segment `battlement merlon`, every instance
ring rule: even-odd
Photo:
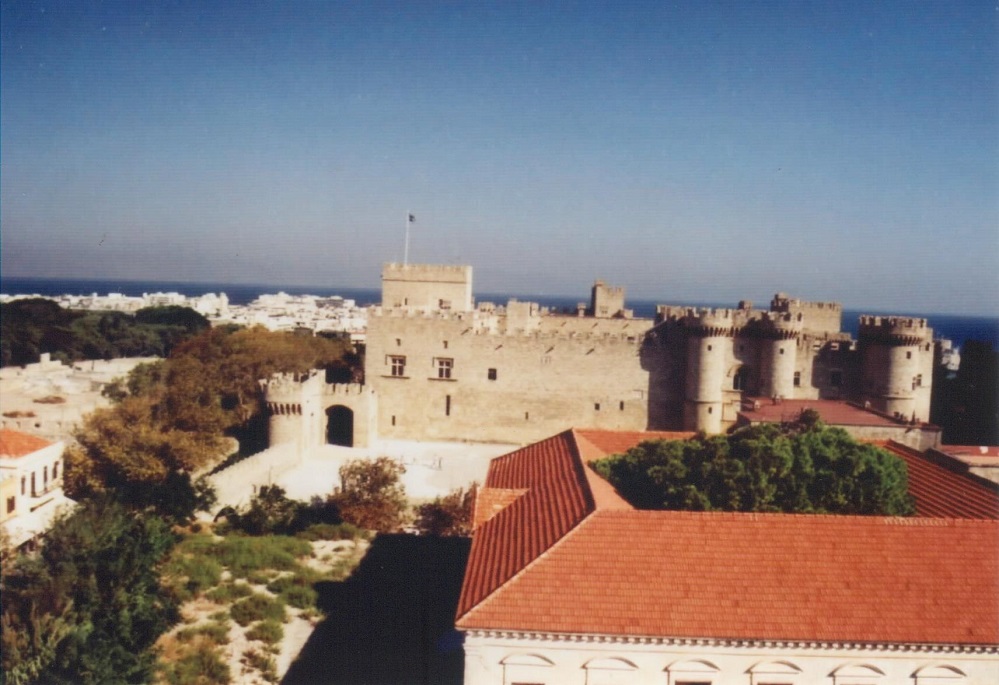
[[[467,265],[404,264],[398,263],[384,263],[382,270],[382,280],[396,280],[410,282],[436,282],[471,285],[472,279],[472,267]]]
[[[861,340],[899,345],[919,345],[933,340],[933,332],[925,318],[893,316],[862,315],[860,319],[858,336]]]

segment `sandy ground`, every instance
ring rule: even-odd
[[[458,487],[466,487],[474,481],[483,482],[491,459],[517,449],[519,445],[499,444],[481,444],[403,441],[382,441],[373,448],[362,449],[324,445],[305,457],[303,464],[279,477],[275,483],[285,489],[287,496],[293,499],[308,500],[312,497],[329,495],[339,483],[338,470],[347,460],[388,456],[402,463],[407,468],[402,480],[410,499],[417,502],[443,495]]]
[[[252,625],[243,627],[231,620],[227,645],[221,649],[223,658],[229,666],[233,683],[240,685],[267,685],[267,681],[259,671],[243,663],[244,655],[251,650],[266,652],[263,643],[246,639],[246,634]],[[279,680],[283,677],[310,637],[317,623],[325,618],[319,613],[303,617],[303,610],[288,606],[286,610],[288,618],[283,625],[284,635],[279,651],[273,655]],[[329,571],[339,562],[348,558],[359,560],[370,546],[366,540],[355,541],[313,541],[313,554],[303,563],[321,572]],[[210,623],[210,616],[225,607],[207,600],[203,599],[189,602],[182,607],[181,611],[184,621],[160,640],[162,645],[169,641],[170,636],[182,629]],[[255,592],[273,596],[264,585],[252,585]]]

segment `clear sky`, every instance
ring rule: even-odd
[[[626,287],[630,297],[668,302],[766,300],[777,290],[860,309],[999,314],[999,16],[995,2],[343,2],[0,1],[0,258],[4,275],[378,287],[380,263],[402,259],[406,212],[415,214],[409,261],[472,264],[476,291],[584,295],[596,277]]]

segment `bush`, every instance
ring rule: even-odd
[[[251,649],[244,653],[243,658],[243,663],[250,667],[259,671],[267,682],[274,683],[278,682],[275,660],[272,657]]]
[[[350,523],[331,524],[321,523],[311,525],[304,530],[295,534],[298,538],[311,541],[326,540],[334,541],[345,540],[354,540],[365,537],[364,530]]]
[[[467,536],[471,533],[475,485],[467,491],[461,488],[452,491],[445,496],[436,498],[432,502],[420,505],[417,509],[417,517],[415,523],[417,530],[423,534],[439,536]]]
[[[213,545],[210,552],[213,557],[230,571],[235,578],[247,578],[252,572],[270,569],[281,570],[294,570],[298,568],[297,558],[309,556],[313,549],[307,541],[283,536],[270,536],[252,537],[230,536]]]
[[[405,492],[400,480],[405,471],[404,466],[387,457],[380,457],[374,460],[357,459],[347,462],[339,470],[341,486],[329,499],[338,509],[343,520],[366,529],[381,532],[391,532],[399,530],[404,523],[407,506]]]
[[[229,604],[236,600],[254,594],[252,589],[247,583],[225,583],[205,593],[207,599],[220,604]]]
[[[163,665],[161,672],[165,681],[170,685],[226,685],[231,682],[231,672],[228,665],[221,657],[218,651],[208,644],[203,643],[196,646],[191,652],[176,660]]]
[[[255,621],[269,619],[281,622],[286,621],[285,603],[279,599],[273,599],[261,594],[254,594],[237,602],[229,609],[233,620],[244,627]]]
[[[177,632],[176,637],[179,642],[190,642],[198,637],[203,637],[214,646],[222,646],[227,644],[230,627],[227,620],[223,622],[215,621],[197,626],[182,629]]]
[[[185,553],[182,547],[178,547],[164,569],[165,583],[173,589],[177,598],[183,601],[187,601],[199,595],[207,589],[216,586],[221,581],[222,566],[214,559],[198,554]]]
[[[255,625],[246,632],[247,639],[252,640],[258,640],[270,645],[277,644],[283,639],[284,633],[283,626],[278,622],[274,620],[263,620]]]

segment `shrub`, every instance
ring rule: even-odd
[[[251,649],[244,653],[242,661],[248,666],[259,671],[267,682],[274,683],[278,682],[275,662],[273,657],[261,653],[256,650]]]
[[[331,524],[321,523],[311,525],[303,531],[296,534],[298,538],[311,541],[326,540],[336,541],[343,540],[353,540],[365,537],[365,532],[360,528],[350,523]]]
[[[196,553],[186,553],[180,547],[167,563],[164,574],[167,579],[167,584],[174,589],[176,596],[183,601],[189,600],[219,583],[221,579],[222,567],[216,560]]]
[[[222,646],[228,643],[228,635],[230,627],[227,619],[225,622],[215,621],[197,626],[182,629],[176,633],[177,640],[181,642],[190,642],[197,637],[203,637],[215,646]]]
[[[230,608],[231,618],[240,625],[245,627],[254,621],[270,619],[282,622],[286,621],[285,603],[279,599],[273,599],[261,594],[255,594],[238,601]]]
[[[335,504],[344,520],[366,529],[381,532],[391,532],[399,530],[403,525],[407,508],[405,492],[400,480],[406,468],[388,457],[380,457],[374,460],[358,459],[347,462],[339,470],[341,486],[329,499]]]
[[[269,536],[253,537],[231,536],[216,544],[212,549],[212,553],[219,562],[229,569],[234,577],[247,577],[251,572],[266,569],[293,570],[298,567],[297,558],[311,555],[312,547],[307,541],[281,536]]]
[[[228,604],[238,599],[251,595],[253,592],[252,588],[246,583],[225,583],[205,593],[207,599],[220,604]]]
[[[283,626],[277,621],[268,619],[260,622],[253,626],[245,633],[248,640],[258,640],[268,644],[277,644],[283,639],[284,633]]]
[[[221,657],[218,651],[208,644],[199,644],[192,651],[180,658],[162,666],[162,676],[169,685],[226,685],[231,682],[231,673],[228,665]]]
[[[467,491],[462,488],[455,489],[443,497],[438,497],[431,502],[420,505],[417,509],[417,517],[414,526],[423,534],[441,536],[469,536],[471,532],[475,485]]]

